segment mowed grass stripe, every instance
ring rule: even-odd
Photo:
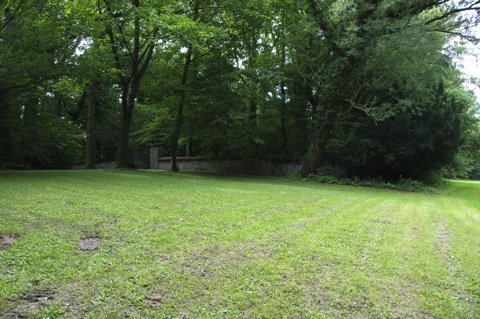
[[[416,194],[361,188],[321,185],[284,179],[235,177],[157,172],[104,171],[84,172],[66,171],[62,172],[0,172],[0,224],[0,234],[19,234],[16,242],[0,255],[0,315],[26,315],[27,308],[39,317],[90,318],[106,317],[161,318],[372,318],[475,318],[479,308],[479,239],[478,183],[453,182],[440,194]],[[98,251],[84,252],[77,249],[78,240],[87,237],[98,237],[101,241]],[[31,296],[40,292],[49,295],[45,302],[33,302]]]

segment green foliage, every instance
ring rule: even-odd
[[[178,155],[195,155],[273,159],[287,161],[304,157],[308,149],[317,149],[317,154],[305,158],[317,165],[326,160],[338,162],[347,168],[350,176],[379,177],[391,180],[400,178],[425,178],[441,170],[446,177],[468,177],[478,159],[478,124],[472,115],[472,99],[462,87],[461,75],[453,63],[455,57],[464,51],[456,35],[468,40],[475,40],[468,28],[478,15],[472,0],[452,4],[433,1],[423,4],[407,4],[403,1],[259,1],[177,1],[171,2],[118,0],[112,1],[75,0],[61,2],[24,0],[3,2],[9,5],[0,22],[0,160],[4,166],[30,167],[33,159],[23,162],[22,145],[29,140],[35,116],[45,117],[48,111],[65,124],[70,120],[85,131],[87,116],[86,97],[91,84],[96,82],[95,140],[96,160],[110,161],[119,153],[130,162],[153,145],[169,150],[177,127],[181,127]],[[56,141],[54,145],[63,145],[65,128],[39,131],[38,139]],[[184,105],[183,122],[175,122],[176,108]],[[39,149],[34,148],[33,158],[41,158]],[[49,160],[43,160],[39,167],[50,167]],[[49,154],[61,153],[62,147],[54,151],[44,151]],[[456,11],[475,14],[457,16]],[[48,148],[48,142],[37,144]],[[34,95],[40,103],[32,102]],[[71,136],[77,134],[72,126]]]
[[[50,114],[46,113],[39,116],[35,127],[29,128],[35,132],[31,137],[22,144],[21,152],[24,158],[24,162],[27,167],[37,169],[68,169],[81,160],[83,141],[83,136],[78,126],[67,120],[58,118]]]
[[[480,156],[480,119],[478,116],[479,107],[475,101],[475,107],[471,108],[470,111],[463,114],[463,121],[462,126],[464,139],[459,151],[456,155],[453,163],[442,171],[447,178],[467,178],[478,179],[477,167]],[[473,101],[476,99],[472,96],[469,97]]]
[[[471,99],[462,99],[455,95],[443,92],[443,86],[440,84],[435,91],[430,91],[430,101],[423,104],[412,105],[416,112],[402,113],[384,120],[375,125],[372,121],[355,118],[358,124],[337,129],[326,148],[328,160],[343,165],[351,176],[374,177],[379,177],[391,180],[397,180],[402,178],[429,179],[431,175],[454,162],[455,156],[464,142],[465,136],[464,115],[471,106]]]
[[[468,173],[468,177],[473,180],[480,180],[480,162],[476,162],[478,163],[475,163],[472,170]]]
[[[443,82],[450,93],[459,87],[460,77],[452,64],[453,52],[444,49],[452,35],[467,33],[463,28],[468,28],[468,19],[457,21],[450,6],[440,7],[440,3],[434,1],[423,6],[403,7],[400,3],[355,1],[353,7],[349,2],[332,5],[312,0],[307,2],[318,29],[325,37],[320,49],[328,58],[328,62],[305,65],[316,71],[312,91],[317,96],[319,107],[316,127],[309,153],[306,157],[305,174],[314,172],[325,158],[325,148],[334,132],[351,123],[364,123],[363,117],[369,117],[376,123],[395,117],[412,119],[412,114],[421,115],[425,121],[433,123],[424,125],[437,125],[431,121],[446,119],[433,114],[438,111],[426,111],[428,105],[435,105],[431,90],[433,83]],[[417,145],[400,145],[397,155],[393,145],[381,149],[372,147],[366,152],[377,158],[377,163],[372,165],[389,166],[390,158],[382,158],[382,152],[391,153],[393,158],[404,156],[410,157],[424,149],[433,147],[447,150],[451,139],[451,150],[437,155],[444,156],[436,165],[421,164],[421,168],[408,164],[408,176],[418,178],[422,169],[425,174],[451,163],[452,154],[457,152],[462,137],[445,133],[461,130],[448,126],[455,125],[452,121],[432,128],[432,135],[438,146],[427,136],[422,136]],[[408,144],[408,137],[400,127],[394,127],[395,132],[389,137],[399,138]],[[356,157],[361,166],[365,156],[352,151],[348,155],[352,164]],[[394,120],[381,128],[388,132],[393,125],[402,125]],[[467,111],[467,108],[453,108],[450,112],[459,115]],[[408,134],[420,138],[421,133],[412,126]],[[363,142],[370,145],[375,143],[359,140],[357,145]],[[309,50],[311,55],[320,55],[315,51]],[[466,4],[465,11],[474,10]],[[354,128],[355,132],[351,137],[361,132]],[[349,152],[336,148],[344,154]],[[336,69],[330,69],[332,64]],[[336,144],[343,143],[341,139]]]

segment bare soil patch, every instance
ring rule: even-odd
[[[147,297],[146,298],[151,305],[155,305],[162,304],[165,302],[165,296],[158,294],[158,293],[151,296]]]
[[[391,223],[391,222],[385,219],[383,220],[371,220],[371,222],[376,223],[387,225],[390,225]]]
[[[85,238],[80,240],[77,246],[78,249],[84,251],[90,251],[98,249],[100,244],[100,238],[98,237],[91,237],[89,238]]]
[[[11,244],[13,244],[18,236],[16,235],[4,235],[0,236],[0,252],[6,251]]]
[[[39,309],[47,304],[53,300],[54,291],[47,289],[39,289],[37,290],[29,291],[20,296],[16,301],[17,306],[10,311],[10,312],[5,314],[9,318],[21,319],[24,318],[31,318],[32,314],[39,310]]]
[[[447,265],[450,270],[453,266],[453,262],[451,253],[450,238],[448,230],[446,221],[442,220],[438,222],[437,231],[437,239],[434,243],[435,248],[437,252],[442,258]]]

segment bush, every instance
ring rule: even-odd
[[[69,121],[55,117],[49,114],[44,114],[39,117],[36,125],[29,134],[30,138],[24,140],[22,150],[25,166],[36,169],[69,169],[81,159],[83,149],[82,145],[83,137],[80,130],[76,125]]]
[[[423,183],[415,180],[407,179],[401,179],[397,182],[389,182],[379,179],[361,179],[357,177],[352,179],[348,178],[336,178],[332,176],[325,176],[312,174],[306,178],[308,179],[306,180],[326,184],[347,185],[352,186],[357,186],[377,188],[398,190],[412,192],[432,192],[434,188]]]
[[[476,180],[480,180],[480,162],[477,162],[475,165],[473,170],[468,173],[468,175],[469,179]]]

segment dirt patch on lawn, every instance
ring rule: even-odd
[[[148,297],[146,297],[146,299],[149,303],[150,305],[155,306],[153,305],[163,304],[165,301],[165,296],[161,294],[156,293]]]
[[[436,240],[434,244],[436,252],[440,255],[442,259],[447,266],[447,268],[450,273],[455,273],[456,269],[454,258],[452,254],[452,250],[450,244],[450,235],[448,230],[446,221],[442,220],[438,222],[437,229]]]
[[[371,222],[380,224],[389,225],[391,224],[391,222],[385,219],[383,220],[374,219],[376,220],[371,220]]]
[[[6,251],[11,244],[13,244],[18,236],[16,235],[1,235],[0,238],[0,252]]]
[[[3,314],[8,318],[13,318],[18,319],[29,318],[42,307],[50,303],[53,299],[54,291],[47,289],[39,289],[24,293],[15,300],[16,306],[8,312]]]
[[[99,237],[88,237],[90,238],[85,238],[80,240],[77,246],[78,249],[82,251],[91,251],[96,250],[99,248],[100,242],[101,241]]]

